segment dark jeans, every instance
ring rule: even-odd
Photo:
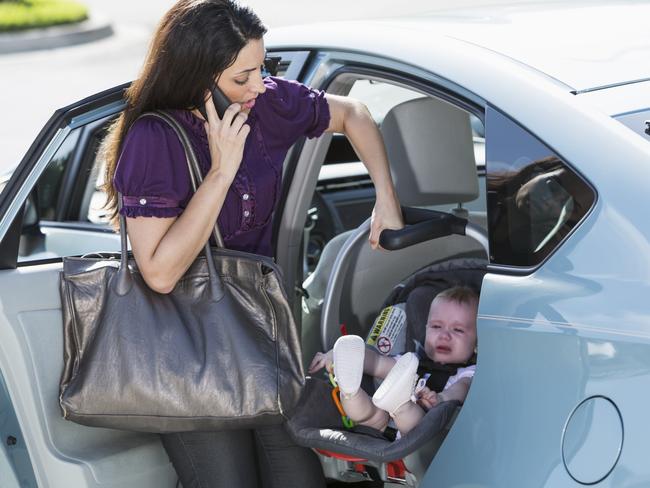
[[[230,430],[215,432],[192,432],[162,435],[163,444],[181,481],[183,488],[268,488],[320,488],[326,486],[321,467],[316,455],[310,450],[296,445],[282,426],[270,426],[252,430]]]

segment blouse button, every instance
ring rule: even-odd
[[[145,205],[147,202],[148,201],[144,198],[143,198],[139,200],[139,202],[141,205]]]
[[[250,196],[248,193],[246,193],[242,195],[242,199],[246,201],[249,200]]]
[[[245,210],[243,213],[244,217],[249,217],[250,213],[248,210]]]

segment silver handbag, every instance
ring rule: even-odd
[[[121,251],[120,259],[101,257],[64,258],[60,282],[64,328],[64,368],[60,383],[60,404],[65,418],[83,425],[149,432],[203,431],[254,427],[282,422],[287,414],[297,403],[304,384],[300,340],[282,284],[279,270],[273,261],[263,256],[225,249],[216,224],[213,237],[221,247],[210,249],[209,242],[170,294],[159,294],[148,287],[139,272],[135,261],[128,256],[125,218],[120,215]],[[196,157],[183,128],[167,112],[150,112],[145,115],[158,117],[171,125],[184,144],[194,192],[202,178]]]

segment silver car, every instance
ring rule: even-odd
[[[453,215],[467,222],[464,232],[425,239],[397,251],[371,251],[364,238],[375,191],[346,138],[335,133],[296,143],[285,160],[282,203],[275,216],[275,249],[302,333],[305,360],[334,343],[344,322],[348,332],[366,335],[390,289],[426,265],[469,257],[487,261],[479,305],[477,370],[466,402],[434,450],[406,457],[400,477],[381,464],[364,472],[354,461],[322,459],[329,477],[346,482],[376,477],[387,486],[456,487],[638,487],[650,485],[650,465],[646,458],[650,429],[645,402],[650,388],[650,76],[650,4],[638,2],[585,5],[564,2],[550,7],[513,7],[495,15],[478,11],[441,16],[309,25],[273,30],[266,39],[269,55],[278,61],[279,75],[364,101],[383,132],[400,200],[404,205]],[[107,124],[123,109],[123,85],[57,110],[3,188],[0,201],[0,487],[174,487],[178,481],[157,436],[84,427],[62,420],[58,402],[63,343],[58,282],[62,256],[119,250],[119,240],[103,212],[102,167],[95,155]]]

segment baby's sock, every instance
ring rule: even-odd
[[[409,352],[400,357],[375,393],[372,399],[373,403],[379,408],[388,412],[392,417],[397,409],[406,403],[411,401],[411,399],[417,379],[417,370],[419,362],[417,356],[413,353]]]
[[[362,378],[365,353],[365,343],[361,337],[352,335],[347,335],[339,338],[335,344],[333,350],[333,365],[335,377],[343,397],[351,397],[359,390]]]

